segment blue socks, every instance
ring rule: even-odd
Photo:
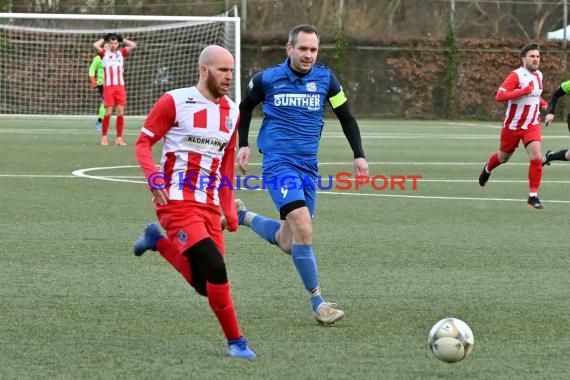
[[[317,266],[315,256],[313,251],[312,244],[300,245],[302,244],[293,244],[291,250],[291,255],[293,263],[305,287],[310,295],[312,310],[315,311],[324,300],[320,293]],[[282,224],[278,221],[267,218],[261,215],[255,215],[251,221],[250,228],[263,239],[276,246],[276,235]],[[244,224],[245,217],[246,212],[239,216],[239,223]]]
[[[318,277],[316,260],[313,252],[312,245],[297,245],[292,245],[291,254],[293,262],[302,280],[305,287],[309,292],[311,296],[311,304],[314,312],[317,308],[324,300],[320,293],[320,289],[318,283]]]
[[[250,228],[263,239],[276,246],[276,235],[280,227],[280,222],[272,219],[267,218],[261,215],[257,215],[252,219]]]

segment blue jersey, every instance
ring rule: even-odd
[[[347,101],[339,82],[330,69],[323,65],[318,63],[304,76],[299,76],[291,71],[289,57],[284,63],[267,69],[253,77],[248,88],[248,96],[259,101],[263,101],[263,109],[264,117],[257,141],[257,146],[262,153],[278,153],[312,155],[317,156],[324,120],[324,108],[327,102],[334,108],[338,107]]]

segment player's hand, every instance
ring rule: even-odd
[[[356,172],[355,181],[355,187],[357,190],[365,186],[369,181],[369,171],[367,161],[363,158],[356,158],[354,161],[354,168]]]
[[[532,93],[534,89],[534,84],[532,81],[524,88],[523,89],[523,93],[524,95],[528,95]]]
[[[550,113],[545,116],[545,127],[548,127],[553,120],[554,118],[554,114]]]
[[[98,87],[97,80],[96,81],[95,77],[89,77],[90,81],[90,84],[92,88],[96,88]]]
[[[247,147],[241,147],[238,152],[237,158],[238,164],[239,169],[242,175],[245,175],[247,172],[247,168],[249,160],[250,152],[250,148],[246,146]]]
[[[356,173],[356,175],[360,176],[364,176],[368,177],[369,175],[369,171],[368,164],[365,158],[356,158],[354,161],[354,166]]]
[[[168,202],[169,198],[168,191],[165,189],[154,189],[156,190],[152,190],[152,192],[155,198],[159,205],[166,205]]]
[[[233,232],[237,231],[238,227],[238,224],[237,211],[235,215],[230,215],[226,216],[225,221],[226,219],[226,227],[227,231],[232,232]]]

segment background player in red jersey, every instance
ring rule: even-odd
[[[153,193],[157,216],[168,236],[163,236],[159,226],[155,223],[148,224],[143,235],[135,244],[134,251],[138,257],[150,249],[159,251],[162,256],[183,275],[186,280],[199,294],[207,297],[209,304],[218,320],[228,341],[227,352],[230,356],[251,359],[256,355],[249,347],[240,330],[235,312],[224,260],[224,243],[220,214],[220,205],[227,218],[227,230],[236,231],[238,227],[237,214],[234,201],[233,188],[236,130],[239,114],[238,106],[227,95],[231,85],[235,60],[231,53],[223,47],[212,45],[202,51],[199,58],[199,81],[196,86],[169,91],[161,97],[149,113],[135,147],[136,158],[144,172]],[[159,172],[153,162],[152,146],[164,137],[163,153]],[[160,180],[156,181],[156,174],[160,173]]]
[[[539,210],[544,208],[538,197],[538,192],[542,176],[541,134],[540,115],[540,108],[547,109],[548,103],[540,97],[543,89],[543,74],[539,71],[540,59],[540,53],[538,45],[531,43],[523,46],[520,52],[522,66],[509,74],[497,91],[496,98],[497,102],[508,102],[502,126],[499,151],[492,154],[481,172],[479,179],[480,186],[485,186],[493,170],[498,166],[508,161],[522,140],[530,162],[528,171],[529,185],[529,196],[527,202],[530,207]]]
[[[102,134],[101,145],[108,146],[108,141],[107,137],[110,121],[114,106],[117,110],[117,115],[116,122],[117,134],[116,145],[121,146],[127,146],[122,137],[124,129],[124,108],[126,105],[126,92],[123,74],[124,58],[128,56],[130,52],[136,48],[136,43],[117,34],[111,33],[94,43],[93,46],[101,58],[104,71],[103,100],[105,107],[105,113],[102,124]],[[117,48],[121,42],[126,45],[122,49]],[[108,48],[104,48],[104,44],[108,44]]]

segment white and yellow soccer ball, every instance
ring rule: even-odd
[[[434,324],[429,333],[428,338],[429,346],[434,356],[438,359],[448,363],[453,363],[458,362],[466,358],[472,350],[474,345],[474,336],[470,327],[464,322],[456,318],[449,317],[441,320]]]

